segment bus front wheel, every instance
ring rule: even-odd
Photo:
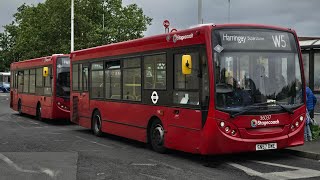
[[[97,136],[102,136],[102,121],[101,116],[99,111],[95,111],[92,118],[92,127],[93,133]]]
[[[158,119],[157,119],[153,121],[151,126],[149,130],[149,141],[151,146],[153,150],[160,153],[164,153],[166,150],[166,148],[164,146],[164,129],[162,124],[160,120]]]

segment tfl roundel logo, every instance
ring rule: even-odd
[[[253,119],[251,121],[251,125],[252,127],[256,127],[257,125],[257,120]]]

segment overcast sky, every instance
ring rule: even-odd
[[[254,23],[274,25],[296,29],[298,36],[320,36],[320,0],[231,0],[230,13],[230,23]],[[165,32],[162,24],[163,20],[168,19],[170,22],[170,28],[182,29],[187,28],[198,23],[198,0],[123,0],[124,5],[135,3],[142,8],[145,14],[153,19],[152,24],[144,34],[147,36]],[[203,11],[202,15],[204,23],[214,23],[218,24],[223,23],[228,23],[228,0],[203,0]],[[43,2],[46,0],[0,0],[0,32],[4,31],[3,30],[2,26],[8,24],[13,20],[12,16],[16,11],[17,7],[24,3],[31,4],[35,4],[39,2]]]

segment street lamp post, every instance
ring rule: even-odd
[[[230,23],[230,0],[228,0],[228,23]]]
[[[108,3],[104,0],[103,1],[103,5],[102,3],[103,7],[103,30],[105,30],[105,13],[104,15],[105,11],[105,8],[107,4]]]
[[[202,24],[202,0],[198,0],[198,24]]]
[[[74,50],[74,0],[71,0],[71,52],[75,51]]]

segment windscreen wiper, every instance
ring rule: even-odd
[[[234,114],[230,113],[230,117],[232,118],[236,118],[235,117],[247,112],[257,108],[260,108],[260,105],[266,105],[274,103],[275,102],[265,102],[261,103],[257,103],[246,107],[248,108],[244,110]]]
[[[277,105],[290,114],[294,114],[294,111],[293,113],[292,109],[285,107],[279,103],[275,101],[275,102],[273,103]]]
[[[233,118],[234,118],[242,114],[257,108],[261,108],[260,104],[261,105],[265,105],[274,104],[280,107],[284,110],[290,114],[291,114],[295,113],[290,109],[285,107],[279,103],[275,101],[270,101],[272,102],[266,102],[254,104],[250,106],[246,107],[248,108],[244,110],[234,114],[230,113],[230,117]]]

